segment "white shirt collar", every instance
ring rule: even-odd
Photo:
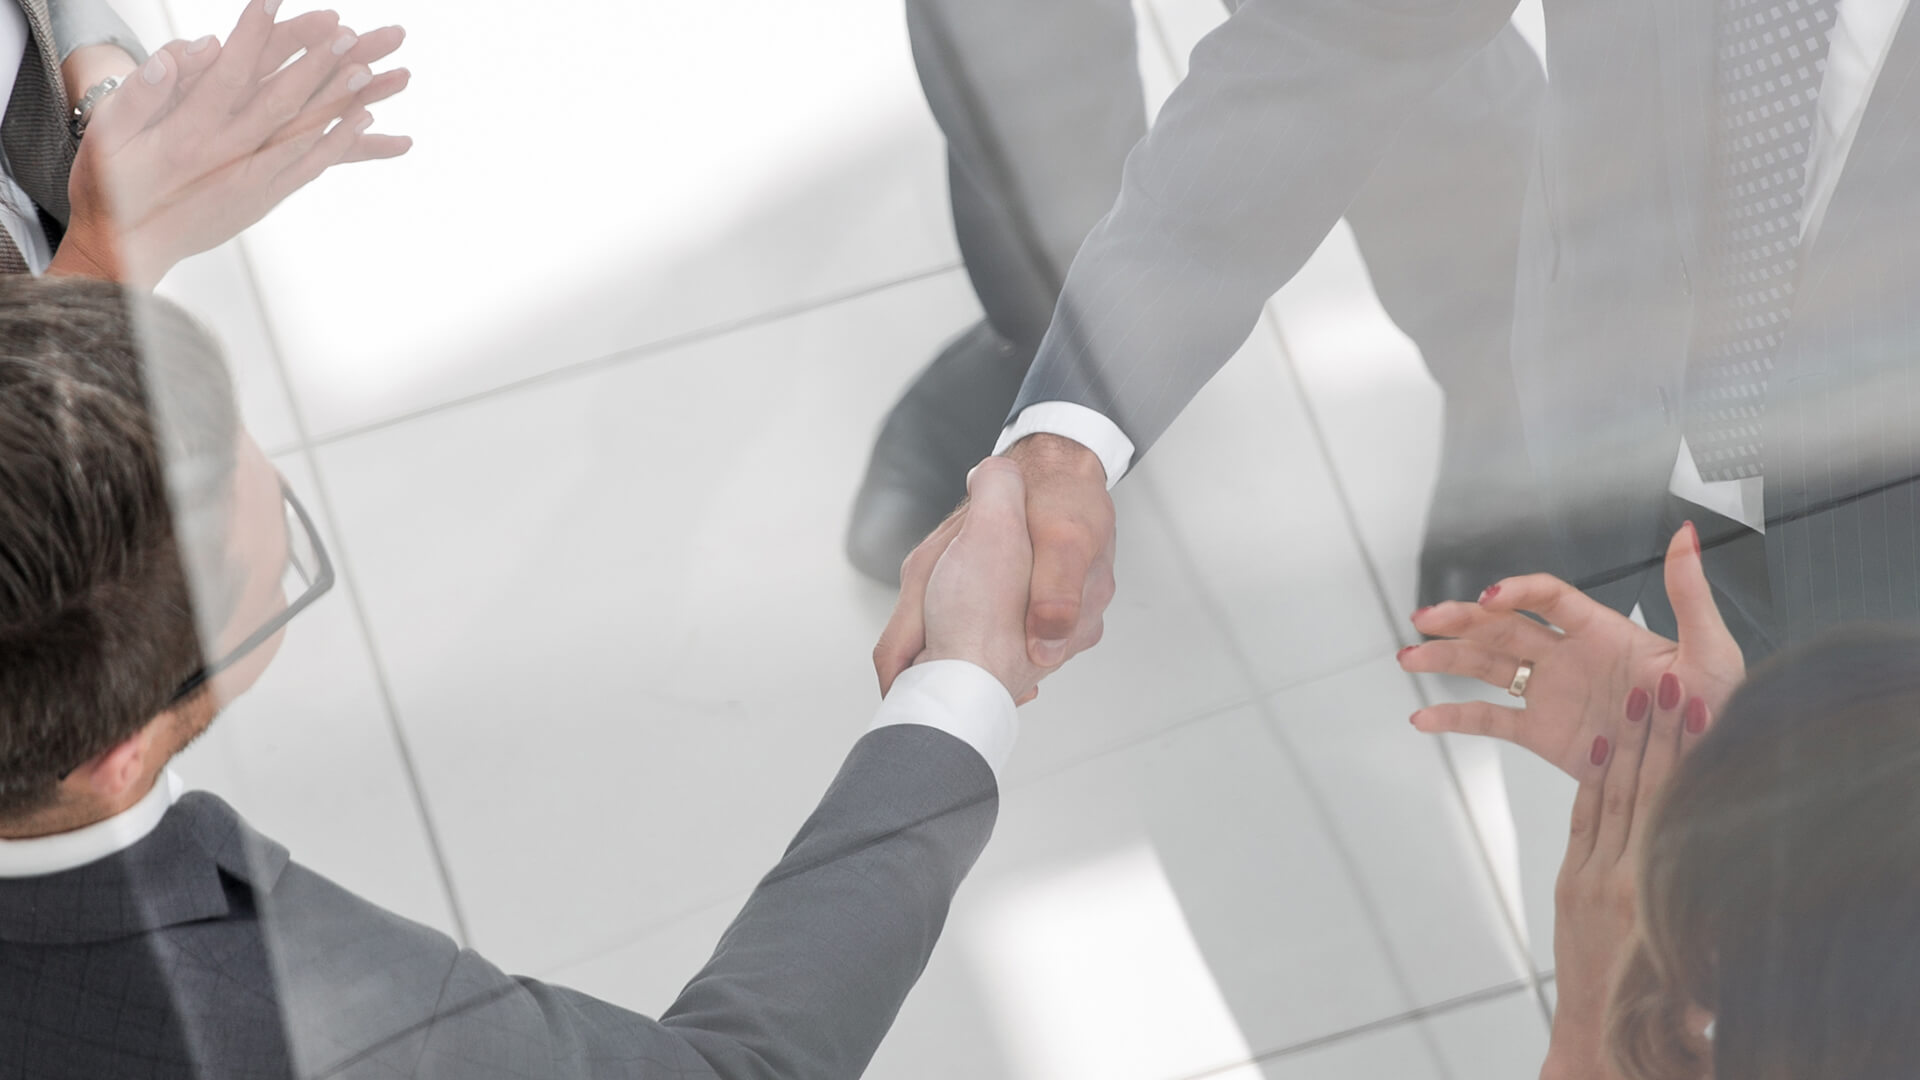
[[[0,879],[44,876],[75,869],[128,849],[154,831],[183,790],[184,784],[174,772],[167,770],[149,793],[131,807],[111,817],[70,832],[19,840],[0,840]]]

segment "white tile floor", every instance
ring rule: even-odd
[[[913,77],[897,0],[794,4],[574,3],[530,26],[518,7],[405,0],[341,3],[356,24],[407,23],[416,88],[379,115],[421,139],[412,158],[326,179],[235,245],[181,268],[166,290],[208,318],[233,351],[250,423],[329,527],[344,587],[295,625],[277,670],[189,755],[186,778],[225,795],[305,862],[403,913],[455,932],[502,964],[654,1012],[668,1004],[821,790],[874,704],[867,652],[891,602],[840,560],[843,521],[879,417],[942,339],[977,316],[946,220],[942,149]],[[1550,964],[1551,888],[1567,792],[1552,776],[1483,747],[1441,746],[1403,724],[1425,693],[1388,659],[1404,637],[1440,402],[1411,349],[1379,312],[1348,241],[1338,232],[1230,365],[1119,492],[1122,584],[1104,645],[1055,679],[1027,714],[995,841],[958,901],[946,939],[870,1074],[880,1078],[1514,1077],[1536,1071],[1547,1030],[1532,973]],[[1192,40],[1219,19],[1218,0],[1155,0],[1142,21],[1149,95],[1165,95]],[[225,29],[233,0],[127,0],[128,15],[151,36]]]

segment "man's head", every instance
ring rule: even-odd
[[[166,761],[205,728],[220,704],[250,685],[271,657],[276,637],[212,683],[182,697],[178,691],[230,638],[243,638],[286,602],[279,587],[287,549],[278,477],[239,425],[232,387],[217,347],[204,330],[176,308],[96,281],[17,279],[0,282],[0,835],[52,831],[103,817],[143,794]]]

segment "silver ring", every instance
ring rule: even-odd
[[[1533,663],[1529,661],[1522,661],[1508,687],[1508,693],[1512,696],[1523,699],[1534,670]]]

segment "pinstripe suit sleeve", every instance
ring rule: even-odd
[[[1070,270],[1053,322],[1011,414],[1046,400],[1085,405],[1115,421],[1142,454],[1245,340],[1266,300],[1303,265],[1387,150],[1406,117],[1505,26],[1516,0],[1248,0],[1193,53],[1190,74],[1169,99],[1153,129],[1128,158],[1120,197],[1081,248]]]

